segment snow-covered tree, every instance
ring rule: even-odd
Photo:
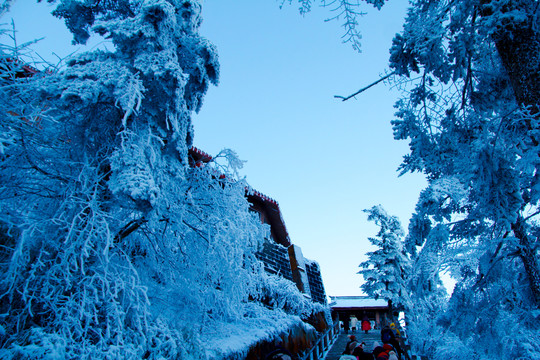
[[[234,176],[240,162],[228,151],[229,167],[217,166],[215,162],[191,167],[188,153],[193,137],[191,113],[199,110],[208,85],[217,83],[219,70],[215,48],[199,35],[201,4],[199,0],[125,0],[109,1],[59,0],[53,14],[64,19],[76,43],[84,43],[92,32],[110,39],[115,48],[111,51],[97,50],[68,59],[61,71],[28,71],[16,57],[18,52],[3,45],[0,52],[0,349],[0,358],[37,358],[126,359],[191,358],[226,357],[227,351],[241,353],[250,345],[247,339],[241,348],[230,349],[213,340],[235,334],[231,329],[258,325],[261,337],[269,337],[321,309],[292,292],[294,287],[266,276],[255,255],[268,230],[249,209],[245,193],[248,184]],[[262,307],[261,298],[280,293],[288,296]],[[0,10],[8,8],[9,2],[3,2]]]
[[[528,41],[519,37],[522,27],[538,23],[537,3],[533,1],[475,1],[455,3],[448,5],[443,2],[419,2],[411,8],[402,34],[395,37],[390,64],[400,75],[411,78],[411,92],[398,105],[398,119],[394,123],[395,136],[399,139],[411,138],[411,153],[405,159],[402,171],[424,171],[428,176],[432,188],[437,187],[442,194],[418,216],[425,220],[427,215],[433,215],[435,222],[452,222],[453,233],[483,230],[482,226],[488,227],[494,235],[491,240],[496,244],[504,239],[517,239],[520,244],[518,253],[527,271],[533,303],[540,304],[539,266],[530,232],[537,204],[536,169],[538,165],[537,127],[538,121],[535,109],[540,93],[536,94],[536,100],[525,100],[520,93],[525,91],[531,98],[536,91],[533,86],[517,89],[515,72],[508,68],[518,64],[505,64],[506,47],[517,46],[520,40],[525,49]],[[530,60],[524,59],[520,66],[529,65],[529,73],[536,77],[539,71],[536,53],[531,51]],[[440,185],[444,180],[462,193],[459,197]],[[424,239],[416,237],[416,245],[420,245]],[[457,214],[462,215],[458,222],[452,216]],[[420,218],[415,224],[423,224]],[[415,71],[420,76],[413,78]]]
[[[377,299],[380,297],[391,301],[398,307],[406,304],[408,298],[406,286],[406,281],[410,268],[410,262],[403,249],[403,242],[404,232],[398,218],[389,215],[380,204],[364,211],[368,214],[368,220],[373,222],[380,228],[376,236],[369,238],[370,243],[375,246],[376,250],[372,252],[367,253],[368,260],[360,264],[361,271],[357,272],[363,276],[364,282],[361,287],[365,293]]]
[[[460,357],[462,348],[474,348],[480,358],[514,358],[519,351],[521,356],[538,357],[538,343],[531,334],[540,329],[538,310],[540,303],[540,271],[538,255],[538,173],[539,162],[538,131],[539,127],[538,108],[540,97],[537,78],[540,74],[538,55],[540,46],[538,2],[508,0],[480,1],[413,1],[406,19],[403,32],[395,36],[391,52],[390,65],[404,89],[404,96],[397,104],[397,119],[393,122],[395,139],[410,139],[410,150],[401,167],[402,172],[421,171],[427,175],[428,187],[420,196],[416,210],[410,222],[407,248],[412,255],[420,248],[413,272],[419,278],[413,291],[425,291],[426,281],[443,271],[449,271],[458,282],[445,314],[441,318],[445,335],[461,345],[451,348],[436,340],[430,347],[430,354],[436,358]],[[509,318],[515,321],[511,328],[519,327],[519,332],[498,332],[493,329],[510,328]],[[485,311],[486,304],[490,304],[490,311]],[[492,349],[505,349],[497,353]]]
[[[402,173],[419,171],[426,174],[428,187],[421,195],[409,226],[406,247],[414,262],[411,278],[411,293],[416,295],[413,305],[422,304],[417,299],[428,299],[432,291],[440,291],[439,273],[446,270],[458,281],[446,314],[441,317],[442,332],[432,331],[434,323],[427,323],[417,332],[418,338],[428,335],[430,345],[424,347],[434,359],[468,358],[472,348],[476,358],[539,358],[538,343],[533,333],[540,331],[540,263],[538,249],[540,142],[539,134],[540,72],[540,9],[537,0],[411,0],[403,31],[395,36],[390,52],[390,68],[393,79],[403,92],[403,98],[396,104],[397,112],[393,122],[395,139],[409,141],[410,149],[401,166]],[[338,0],[330,2],[336,9],[346,6],[350,1]],[[444,307],[425,313],[423,304],[416,314],[440,314]],[[382,7],[386,1],[371,2]],[[436,338],[450,339],[448,345]],[[352,23],[342,16],[343,24]]]

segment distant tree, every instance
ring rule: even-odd
[[[403,249],[403,242],[404,232],[398,217],[388,215],[386,211],[379,205],[363,211],[369,214],[367,219],[374,222],[379,227],[379,231],[376,237],[369,238],[370,242],[377,248],[374,252],[367,252],[368,260],[360,264],[361,271],[357,272],[363,276],[364,282],[361,287],[365,293],[377,299],[380,297],[393,302],[397,306],[402,306],[406,304],[408,298],[406,285],[406,281],[410,268],[410,262]]]

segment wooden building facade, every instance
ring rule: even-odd
[[[345,329],[349,329],[353,318],[355,318],[361,322],[365,315],[375,326],[375,328],[380,328],[388,323],[392,309],[391,302],[383,299],[375,299],[365,296],[330,296],[330,306],[333,318],[337,318],[342,322]]]

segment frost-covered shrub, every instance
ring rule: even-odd
[[[455,360],[470,358],[475,358],[474,354],[474,350],[460,339],[452,334],[439,334],[444,336],[444,342],[442,342],[435,352],[434,358],[440,359]]]
[[[281,309],[287,313],[301,317],[303,319],[307,319],[312,315],[320,312],[324,313],[328,324],[332,323],[329,313],[328,307],[322,305],[314,302],[307,298],[296,289],[296,285],[292,282],[284,278],[264,273],[261,276],[261,280],[257,285],[259,288],[256,294],[256,300],[261,302],[271,309]]]

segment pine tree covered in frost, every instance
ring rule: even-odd
[[[409,332],[418,349],[434,359],[536,359],[540,357],[540,343],[537,336],[540,326],[539,200],[540,138],[540,8],[537,0],[412,0],[401,33],[395,35],[390,51],[390,67],[395,83],[404,93],[396,105],[396,118],[393,122],[395,139],[409,141],[410,149],[401,166],[402,173],[419,171],[427,175],[428,187],[421,193],[409,227],[406,243],[413,265],[409,284],[412,300],[409,312]],[[457,283],[449,302],[442,295],[439,272],[450,273]],[[337,0],[325,2],[338,10],[359,2]],[[380,8],[387,2],[382,0],[369,2]],[[356,23],[342,16],[343,25]]]
[[[408,258],[403,249],[403,242],[404,232],[400,222],[395,216],[390,216],[380,205],[364,211],[368,214],[368,220],[373,222],[379,227],[379,231],[376,237],[369,238],[370,242],[376,247],[375,251],[366,253],[368,260],[360,264],[361,270],[358,272],[364,277],[364,282],[361,287],[364,292],[376,299],[380,297],[387,300],[391,300],[397,306],[403,306],[407,299],[406,281],[410,268],[410,263]]]
[[[225,153],[232,161],[227,169],[211,163],[197,167],[189,166],[188,150],[192,142],[191,113],[200,109],[207,86],[217,83],[219,69],[215,49],[198,34],[201,6],[198,0],[125,0],[107,1],[59,0],[54,15],[64,18],[77,43],[85,43],[91,31],[111,39],[115,51],[93,51],[69,59],[64,69],[56,73],[41,72],[28,76],[8,46],[2,45],[0,165],[0,358],[94,359],[171,358],[195,358],[224,357],[229,353],[247,351],[248,341],[235,348],[214,349],[208,338],[228,337],[231,328],[249,327],[267,320],[258,337],[269,336],[317,310],[285,281],[266,276],[254,255],[268,230],[250,211],[245,196],[247,184],[235,178],[234,169],[239,163],[230,151]],[[287,296],[267,309],[257,304],[280,292]]]
[[[423,349],[436,359],[460,358],[466,355],[461,350],[473,348],[477,357],[481,359],[539,357],[537,332],[540,328],[540,271],[538,253],[538,173],[539,160],[538,135],[538,107],[540,96],[538,89],[540,37],[538,5],[536,1],[502,1],[412,1],[402,33],[395,36],[391,51],[390,64],[407,90],[397,105],[397,120],[393,121],[395,139],[410,139],[410,153],[404,159],[401,171],[423,171],[428,177],[428,188],[422,192],[410,223],[407,247],[413,256],[417,277],[412,289],[419,300],[439,290],[437,271],[448,271],[458,282],[449,302],[434,312],[430,308],[438,302],[414,301],[413,317],[425,319],[427,314],[440,314],[431,325],[413,327],[417,338],[431,331]],[[452,339],[447,343],[438,341],[437,337]]]

